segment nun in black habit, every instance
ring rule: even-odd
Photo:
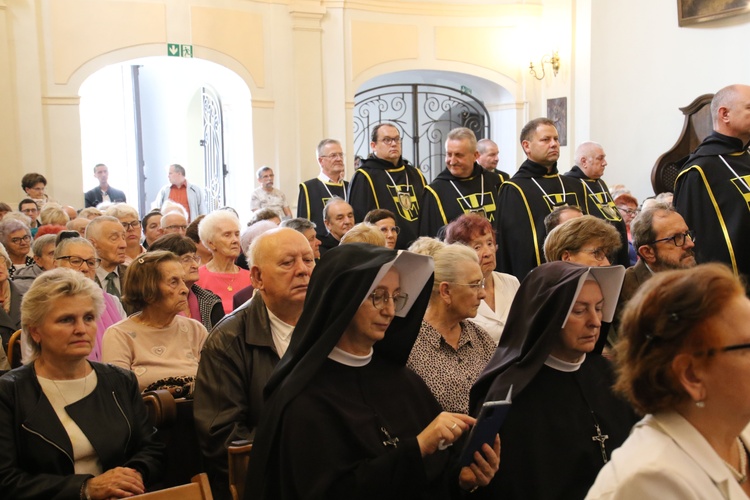
[[[602,466],[608,461],[613,450],[621,445],[638,419],[632,409],[611,392],[614,376],[609,362],[594,351],[602,321],[611,321],[625,272],[623,266],[593,267],[558,261],[545,264],[532,270],[522,283],[514,299],[505,328],[495,355],[473,386],[470,395],[470,408],[477,412],[484,401],[503,400],[512,386],[512,406],[499,431],[502,443],[503,464],[492,483],[473,496],[506,500],[563,499],[568,500],[583,499]]]
[[[431,292],[433,263],[430,257],[362,244],[341,245],[326,253],[312,275],[305,306],[286,354],[278,364],[265,389],[267,403],[259,424],[251,456],[245,498],[259,500],[320,499],[440,499],[460,495],[460,488],[467,490],[488,484],[499,465],[499,441],[475,455],[475,463],[459,471],[454,459],[457,454],[452,443],[475,422],[470,416],[443,412],[422,379],[404,366],[418,333]]]

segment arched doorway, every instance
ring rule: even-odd
[[[165,169],[169,164],[177,163],[185,167],[189,182],[206,187],[213,197],[212,207],[237,204],[242,198],[242,186],[252,185],[253,177],[244,166],[252,164],[253,145],[247,138],[252,136],[252,113],[249,88],[237,74],[222,66],[205,60],[161,57],[150,57],[108,66],[89,76],[80,87],[80,105],[84,191],[97,185],[91,171],[96,163],[106,163],[110,168],[110,184],[125,191],[129,202],[143,214],[149,210],[158,191],[167,181]]]
[[[395,123],[400,128],[403,141],[403,156],[421,170],[429,182],[444,168],[444,141],[448,132],[455,127],[467,127],[473,130],[478,139],[497,135],[493,128],[496,122],[500,123],[505,133],[509,124],[515,124],[515,114],[498,115],[489,111],[485,103],[513,102],[510,93],[499,85],[478,77],[453,72],[423,70],[392,73],[374,78],[362,85],[356,95],[353,117],[355,155],[366,157],[370,151],[370,137],[372,128],[379,123],[386,121]]]

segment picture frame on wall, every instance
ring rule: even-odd
[[[553,121],[557,130],[559,138],[560,146],[567,146],[567,97],[547,99],[547,118]]]
[[[750,3],[746,0],[677,0],[678,8],[678,25],[682,27],[738,15],[750,12]]]

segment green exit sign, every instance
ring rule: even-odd
[[[168,46],[168,56],[174,57],[178,57],[193,58],[193,45],[177,44],[173,44],[169,43]]]

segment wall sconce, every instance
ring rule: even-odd
[[[533,62],[530,62],[530,74],[538,80],[542,80],[545,76],[545,69],[544,67],[545,63],[550,63],[554,74],[555,78],[560,68],[560,61],[558,51],[554,51],[551,55],[545,55],[542,57],[540,67],[541,65],[542,72],[541,77],[537,75]]]

